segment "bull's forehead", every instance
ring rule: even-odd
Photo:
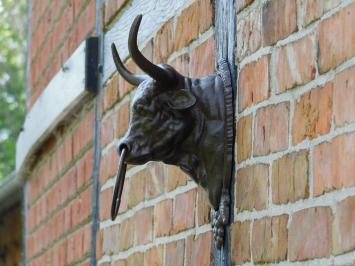
[[[153,79],[146,79],[148,80],[144,80],[137,88],[135,95],[134,95],[132,104],[134,105],[137,101],[140,101],[145,100],[150,101],[153,96],[154,96],[155,92],[155,83]]]

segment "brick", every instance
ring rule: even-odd
[[[144,261],[144,258],[143,253],[139,252],[135,253],[134,254],[129,256],[127,260],[127,266],[134,266],[143,265]]]
[[[109,150],[103,155],[102,156],[100,162],[100,184],[104,184],[108,178],[115,176],[118,167],[119,157],[115,147],[113,146],[109,148]],[[125,184],[126,185],[127,181]]]
[[[289,119],[289,105],[286,101],[282,103],[268,106],[259,110],[256,115],[254,130],[254,141],[253,152],[254,156],[258,156],[280,151],[287,149],[288,145]]]
[[[251,256],[250,245],[250,221],[245,221],[247,222],[237,222],[233,224],[232,225],[232,238],[231,242],[232,256],[232,261],[233,265],[239,264],[238,265],[251,261],[250,260]]]
[[[342,135],[335,138],[330,142],[324,142],[314,148],[313,155],[313,167],[314,189],[314,195],[317,196],[321,195],[326,192],[336,189],[355,186],[355,179],[353,174],[355,171],[355,165],[353,162],[353,158],[355,158],[355,133],[350,133],[348,134]]]
[[[314,79],[316,75],[316,55],[315,42],[313,36],[307,36],[307,37],[289,44],[276,50],[275,54],[276,74],[276,89],[278,93],[284,92],[285,90],[293,88],[293,87],[305,84]]]
[[[246,210],[254,210],[252,209],[261,210],[267,208],[268,204],[268,165],[257,165],[251,166],[238,170],[237,175],[236,189],[237,193],[236,204],[239,212]]]
[[[327,83],[324,87],[318,88],[311,91],[301,96],[301,99],[296,103],[295,112],[293,120],[293,127],[292,131],[293,137],[293,144],[297,144],[301,142],[307,138],[309,139],[313,139],[319,136],[329,133],[331,126],[333,103],[333,83]]]
[[[135,219],[135,229],[134,231],[136,235],[136,245],[143,245],[148,243],[152,241],[153,223],[153,208],[146,208],[137,212],[134,219]]]
[[[103,230],[103,247],[102,249],[104,254],[110,256],[113,254],[117,253],[119,250],[119,242],[121,237],[119,233],[120,233],[120,230],[119,225],[115,225],[113,226],[108,227],[104,229]]]
[[[123,135],[128,131],[130,112],[130,103],[128,102],[126,102],[120,106],[117,112],[116,116],[115,133],[115,137],[118,138],[123,137]]]
[[[103,110],[105,111],[111,108],[112,108],[119,98],[118,81],[119,80],[118,75],[114,75],[112,79],[107,85],[103,92],[103,94],[104,94],[102,98],[103,102]]]
[[[287,229],[288,215],[281,215],[283,216],[271,217],[267,217],[254,221],[253,225],[252,238],[252,254],[254,263],[265,263],[278,262],[287,259],[287,246],[288,240]]]
[[[297,8],[295,0],[287,0],[283,1],[273,0],[265,3],[263,7],[262,14],[262,27],[263,41],[264,45],[271,45],[280,40],[285,38],[289,35],[297,30]]]
[[[200,187],[198,187],[197,190],[197,205],[196,203],[197,209],[196,208],[197,217],[196,215],[197,219],[196,224],[197,226],[201,226],[205,224],[210,223],[210,217],[211,205],[210,205],[207,193]]]
[[[100,219],[101,221],[106,220],[110,218],[111,212],[110,207],[112,203],[113,191],[113,189],[112,188],[108,188],[101,192],[100,193]]]
[[[280,204],[285,204],[289,202],[294,202],[300,199],[307,198],[309,194],[308,187],[308,153],[305,151],[289,154],[274,162],[272,168],[272,199],[273,203]]]
[[[134,234],[134,222],[133,218],[128,218],[130,219],[126,219],[121,223],[120,230],[120,244],[119,242],[120,251],[123,251],[128,249],[132,247],[133,246]]]
[[[239,78],[238,101],[238,111],[240,112],[254,104],[260,103],[262,101],[268,98],[270,93],[269,90],[269,56],[267,55],[261,58],[257,61],[249,64],[244,67],[240,72]]]
[[[154,59],[155,63],[165,63],[168,58],[169,55],[173,53],[174,49],[175,36],[173,22],[174,21],[170,20],[169,21],[165,23],[161,29],[158,32],[154,39]]]
[[[193,227],[195,223],[195,202],[196,192],[195,190],[191,190],[182,194],[177,195],[175,199],[174,213],[173,218],[173,228],[175,233],[188,229]]]
[[[120,11],[120,10],[124,5],[127,1],[128,0],[107,0],[109,1],[105,1],[105,5],[104,20],[106,26],[113,18],[116,13]]]
[[[183,75],[188,76],[189,76],[189,56],[188,54],[184,54],[174,59],[170,64],[176,71]]]
[[[177,240],[179,241],[174,241],[166,244],[166,245],[165,266],[184,266],[185,242],[184,240]]]
[[[355,67],[346,70],[337,75],[334,81],[334,96],[333,100],[334,116],[334,121],[337,126],[342,126],[351,122],[355,122]]]
[[[292,218],[291,223],[289,226],[288,249],[288,256],[291,261],[297,261],[318,258],[329,257],[331,253],[332,235],[331,229],[332,219],[332,213],[330,207],[317,207],[302,210],[295,213]]]
[[[239,62],[246,56],[251,54],[256,51],[261,47],[262,43],[262,37],[261,8],[254,8],[244,17],[238,18],[237,23],[237,47],[236,56]],[[237,4],[243,2],[241,1],[237,1]]]
[[[146,176],[145,180],[146,184],[145,189],[145,199],[147,200],[155,198],[161,195],[164,191],[164,167],[162,163],[153,163],[155,164],[151,164],[151,166],[149,170],[150,174]]]
[[[147,176],[150,176],[150,171],[149,173],[148,169],[145,169],[140,171],[131,177],[130,178],[130,189],[128,203],[128,207],[131,208],[135,206],[141,202],[145,199],[145,185]]]
[[[174,50],[179,51],[198,37],[199,33],[203,33],[204,32],[213,25],[214,14],[212,3],[208,0],[197,0],[197,1],[184,10],[181,15],[177,19],[175,33],[175,45]]]
[[[250,116],[243,117],[238,121],[237,126],[237,141],[236,145],[237,149],[237,157],[238,163],[239,163],[251,157],[252,149],[252,115],[248,115]]]
[[[208,266],[211,264],[211,251],[212,237],[212,233],[210,232],[205,232],[207,233],[200,234],[196,237],[194,239],[191,237],[187,239],[186,255],[187,265],[191,265]]]
[[[111,143],[114,139],[114,117],[112,116],[110,116],[101,123],[101,147],[105,147],[107,144]]]
[[[144,255],[144,266],[163,266],[163,246],[157,246],[159,247],[154,247],[148,250]]]
[[[169,199],[158,203],[155,208],[155,220],[156,236],[159,237],[165,236],[169,235],[172,229],[173,208],[173,203],[171,199]]]
[[[355,196],[350,196],[352,197],[348,197],[337,204],[336,212],[333,224],[333,254],[338,255],[355,249]]]
[[[190,57],[189,72],[191,77],[202,77],[206,76],[211,75],[215,72],[215,50],[216,50],[214,37],[210,37],[209,39],[202,44],[196,48],[190,53]]]
[[[301,0],[300,3],[300,16],[299,14],[300,20],[302,25],[305,26],[320,18],[324,13],[338,5],[341,1],[342,0]]]
[[[167,165],[167,183],[166,187],[168,192],[173,190],[177,188],[177,187],[184,186],[187,184],[188,177],[179,167],[171,165]]]
[[[124,97],[126,94],[133,90],[134,86],[126,81],[124,78],[119,75],[118,82],[118,86],[119,94],[120,98]],[[130,58],[125,64],[126,68],[129,70],[133,73],[139,72],[138,71],[137,67],[135,64]]]
[[[348,25],[355,25],[355,4],[351,4],[328,19],[322,21],[319,27],[319,59],[318,64],[320,73],[324,73],[337,66],[355,55],[355,47],[354,43],[355,35],[355,27],[349,27]]]

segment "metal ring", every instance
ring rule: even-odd
[[[111,211],[111,220],[114,221],[118,213],[119,207],[120,205],[123,188],[127,164],[125,163],[125,159],[127,151],[127,147],[124,147],[121,151],[119,166],[116,177],[116,181],[114,191],[112,202]]]

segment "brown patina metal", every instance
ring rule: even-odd
[[[112,220],[116,218],[123,187],[126,164],[144,164],[149,161],[161,161],[167,164],[177,165],[207,192],[209,200],[213,208],[212,217],[212,223],[215,241],[218,248],[222,247],[224,234],[224,226],[229,223],[230,207],[230,184],[232,164],[233,130],[233,122],[232,89],[229,68],[225,60],[219,61],[216,75],[200,78],[191,78],[183,76],[168,64],[155,65],[142,55],[137,46],[137,35],[142,16],[138,15],[131,26],[128,45],[130,54],[133,60],[147,75],[140,75],[134,74],[127,70],[121,60],[114,44],[112,44],[112,52],[114,61],[118,71],[128,82],[138,87],[132,103],[130,124],[128,131],[118,145],[118,150],[121,155],[111,213]]]

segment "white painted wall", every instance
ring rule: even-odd
[[[111,43],[115,42],[117,48],[121,58],[124,60],[128,57],[128,37],[130,28],[133,21],[137,15],[142,14],[143,17],[138,35],[138,45],[142,47],[145,43],[149,41],[162,26],[168,20],[181,12],[185,8],[191,4],[194,0],[134,0],[132,3],[108,32],[104,35],[104,76],[103,80],[105,81],[112,75],[115,70],[115,68],[111,53]]]
[[[84,40],[67,61],[62,68],[49,83],[43,92],[39,97],[26,117],[23,130],[20,134],[16,146],[16,170],[21,176],[25,169],[27,162],[31,155],[42,143],[41,143],[51,132],[76,105],[88,93],[85,89],[85,42]]]

